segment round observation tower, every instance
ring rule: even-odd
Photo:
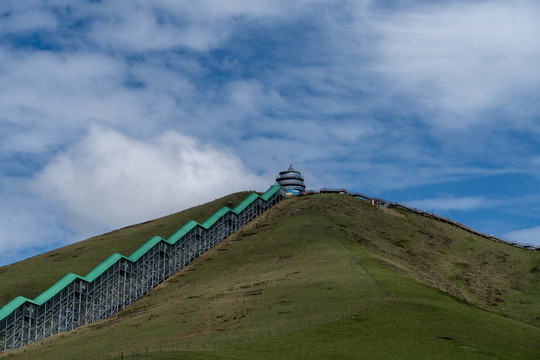
[[[276,176],[276,181],[278,185],[282,186],[286,190],[294,190],[302,192],[306,191],[306,185],[305,187],[304,179],[300,172],[294,169],[292,165],[290,165],[289,169],[285,171],[281,171],[277,177]]]

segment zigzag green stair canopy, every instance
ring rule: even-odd
[[[279,185],[273,185],[263,195],[251,194],[234,209],[223,207],[201,224],[191,220],[167,239],[155,236],[150,239],[128,257],[117,253],[113,254],[83,277],[73,273],[69,273],[33,300],[19,296],[0,309],[0,351],[10,350],[51,335],[56,332],[67,331],[86,323],[110,316],[133,301],[224,238],[237,230],[246,223],[282,199],[284,191]],[[89,291],[98,291],[107,285],[109,289],[117,289],[118,294],[111,295],[107,291],[109,309],[97,309],[95,294]],[[72,300],[77,304],[79,313],[68,315],[64,309],[67,300],[58,300],[58,305],[53,298],[69,292]],[[134,289],[132,294],[120,293],[120,287],[109,279],[107,284],[104,279],[109,273],[114,274],[114,281],[123,281],[124,288]],[[75,312],[75,306],[69,306],[70,312]],[[110,301],[118,303],[111,309]],[[81,305],[84,309],[84,314],[80,313]],[[148,273],[143,273],[141,268],[145,268]]]

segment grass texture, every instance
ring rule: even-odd
[[[6,355],[18,359],[101,359],[126,357],[135,354],[142,359],[505,359],[540,359],[540,273],[535,271],[540,263],[540,253],[522,250],[473,236],[463,230],[416,215],[374,208],[365,202],[345,195],[322,194],[285,200],[199,258],[132,305],[111,318],[96,322],[11,352]],[[56,262],[45,254],[38,266],[53,267],[59,263],[64,272],[70,258],[63,253],[68,248],[71,254],[78,254],[77,248],[98,246],[97,237],[51,253],[65,262]],[[128,239],[137,237],[138,229],[149,223],[118,231],[116,236]],[[5,271],[0,278],[4,282]]]

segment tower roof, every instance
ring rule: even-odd
[[[300,172],[294,169],[293,165],[291,164],[288,170],[282,171],[279,174],[276,178],[276,182],[286,190],[292,190],[305,191],[306,187],[304,181],[304,179]]]

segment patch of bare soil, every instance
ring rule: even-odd
[[[404,218],[405,217],[401,214],[400,214],[394,210],[393,210],[389,208],[381,208],[386,214],[402,218]]]

